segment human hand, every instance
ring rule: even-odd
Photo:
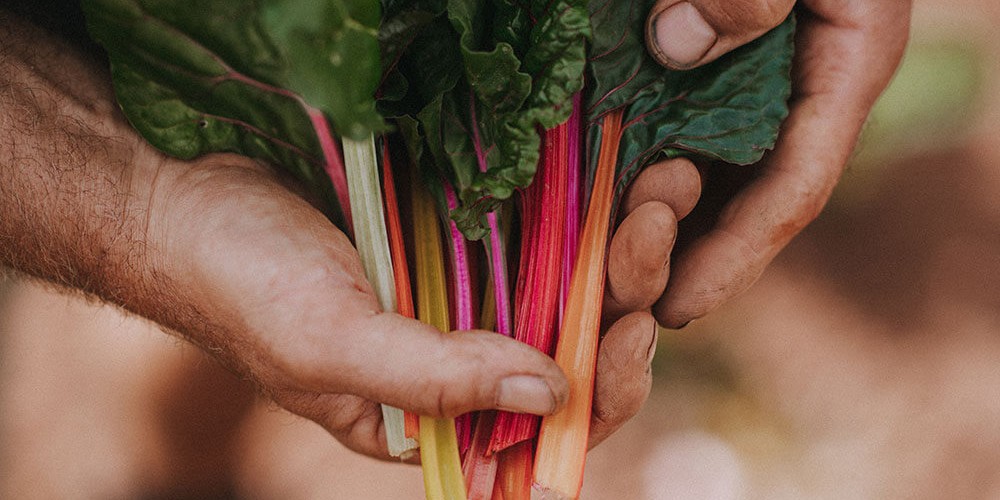
[[[567,382],[552,360],[533,348],[491,332],[444,334],[422,323],[380,310],[351,242],[320,213],[265,168],[248,159],[233,155],[210,155],[190,163],[167,159],[156,175],[157,184],[149,206],[151,249],[155,249],[162,274],[182,283],[185,294],[170,298],[164,305],[187,304],[208,327],[200,329],[185,324],[177,328],[235,371],[251,379],[280,406],[320,424],[348,447],[374,457],[387,458],[380,402],[431,416],[453,416],[473,410],[496,408],[540,414],[554,413],[567,398]],[[647,375],[651,343],[635,344],[634,332],[652,333],[655,323],[624,319],[602,347],[597,369],[610,389],[598,393],[598,402],[619,397],[617,377],[637,370],[620,360],[634,360]],[[623,406],[604,404],[610,411],[594,415],[595,441],[605,436],[608,422],[624,421]]]
[[[665,327],[680,328],[748,288],[775,256],[800,231],[819,214],[841,174],[870,109],[898,66],[908,35],[910,2],[906,0],[862,0],[846,1],[802,0],[798,20],[790,115],[784,123],[776,147],[746,175],[721,175],[710,167],[699,170],[687,159],[672,159],[649,167],[637,177],[622,203],[623,218],[614,234],[609,254],[605,315],[606,324],[630,312],[631,321],[651,322],[650,313]],[[649,14],[647,38],[650,53],[667,68],[686,69],[701,66],[756,38],[782,22],[794,6],[793,0],[690,0],[660,0]],[[672,255],[677,236],[677,221],[687,216],[704,189],[705,199],[721,205],[716,212],[709,202],[695,210],[691,221],[702,225],[690,240],[679,255]],[[623,384],[636,387],[628,392],[644,400],[650,381],[637,373]],[[642,400],[621,402],[621,406],[638,409]],[[602,402],[595,399],[595,412],[600,414]]]
[[[181,282],[184,291],[164,305],[192,304],[208,326],[200,331],[184,324],[177,329],[233,369],[249,378],[282,407],[319,423],[348,447],[371,456],[388,459],[379,402],[427,415],[452,417],[472,410],[495,408],[549,415],[567,399],[566,381],[552,360],[528,346],[489,332],[442,333],[423,323],[381,310],[352,243],[317,210],[263,167],[248,159],[233,155],[210,155],[190,163],[166,159],[149,208],[151,248],[156,249],[163,274]]]
[[[898,64],[907,39],[910,2],[905,0],[834,2],[802,0],[793,71],[793,92],[789,114],[774,149],[756,166],[751,179],[738,189],[718,214],[694,214],[717,218],[716,225],[690,244],[671,267],[666,265],[677,233],[673,224],[659,230],[645,202],[656,201],[671,207],[678,220],[685,214],[671,204],[677,190],[685,190],[684,200],[699,196],[693,165],[680,158],[649,167],[635,181],[622,207],[626,215],[614,239],[609,266],[610,287],[606,305],[611,315],[650,308],[662,325],[676,328],[707,313],[732,296],[746,289],[787,242],[818,215],[842,172],[871,106],[888,82]],[[650,13],[648,40],[653,55],[670,68],[698,67],[749,41],[782,22],[794,4],[786,0],[725,2],[662,0]],[[706,197],[714,190],[724,192],[734,187],[715,183],[712,168],[703,169]],[[642,251],[616,252],[613,248],[643,240]],[[636,292],[638,269],[646,269],[644,289]],[[657,212],[665,218],[662,205]]]

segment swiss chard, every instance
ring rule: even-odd
[[[580,166],[570,164],[569,148],[578,144],[569,137],[569,124],[565,123],[544,133],[542,160],[536,181],[525,190],[521,198],[522,234],[521,260],[517,280],[519,284],[516,300],[515,338],[530,345],[547,354],[553,354],[556,321],[562,268],[565,214],[567,205],[569,171]],[[500,412],[491,440],[490,451],[495,452],[536,436],[539,421],[538,416]]]
[[[381,205],[372,134],[396,132],[388,143],[404,146],[424,188],[414,191],[414,249],[405,248],[402,215],[393,201],[391,164],[383,163],[393,260],[401,265],[408,250],[416,254],[419,317],[442,328],[447,326],[449,304],[454,312],[451,328],[470,329],[475,325],[479,285],[487,278],[493,290],[483,307],[503,333],[513,333],[541,350],[549,350],[557,321],[560,341],[556,359],[571,376],[570,409],[547,418],[535,462],[535,481],[570,497],[579,486],[590,400],[608,233],[622,194],[638,171],[657,158],[684,155],[737,164],[754,163],[772,146],[787,109],[794,19],[705,67],[683,72],[664,70],[644,50],[644,22],[655,0],[553,0],[538,3],[501,0],[263,0],[247,3],[217,0],[83,0],[92,34],[108,49],[118,99],[128,119],[149,142],[175,157],[190,158],[209,152],[230,151],[258,158],[290,173],[326,205],[328,216],[349,231],[353,216],[356,243],[384,310],[394,308],[392,288],[410,286],[402,265],[393,278]],[[483,481],[468,481],[472,497],[525,496],[537,419],[500,412],[491,444],[486,446],[491,413],[481,418],[465,471]],[[419,430],[429,496],[461,497],[457,449],[470,447],[470,417],[456,420],[422,418]],[[439,228],[431,213],[435,200],[452,254],[448,271],[443,264]],[[485,237],[490,270],[483,272],[466,240]],[[514,278],[507,267],[507,240],[520,254]],[[387,427],[402,443],[397,410],[388,409]],[[452,296],[447,298],[444,276],[450,270]],[[588,212],[585,228],[578,225],[583,209]],[[506,202],[520,191],[522,204]],[[410,294],[399,291],[404,310]],[[507,305],[513,287],[515,304]]]
[[[613,199],[615,168],[621,129],[622,111],[614,110],[604,116],[601,123],[602,140],[598,152],[599,158],[592,196],[588,207],[580,240],[579,252],[574,266],[564,317],[554,358],[569,380],[570,393],[567,405],[563,410],[542,420],[534,466],[534,481],[544,493],[556,493],[555,498],[576,498],[582,485],[584,461],[589,431],[601,310],[606,269],[605,262]]]
[[[451,89],[443,93],[418,115],[423,125],[442,174],[454,184],[461,203],[450,213],[467,238],[480,239],[488,233],[486,214],[495,210],[501,201],[510,198],[516,189],[526,187],[532,180],[539,157],[540,138],[538,128],[551,128],[566,120],[570,112],[572,95],[582,87],[586,40],[590,33],[589,20],[583,0],[562,0],[522,3],[503,1],[449,0],[448,17],[457,36],[463,78]]]
[[[450,320],[448,312],[447,287],[445,280],[444,252],[442,248],[440,222],[432,197],[421,182],[413,182],[411,186],[414,239],[414,258],[415,262],[418,314],[420,320],[443,331],[450,330]],[[455,420],[448,418],[434,418],[422,416],[420,420],[420,451],[426,498],[430,500],[464,500],[466,491],[461,468],[456,431]]]

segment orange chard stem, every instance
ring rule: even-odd
[[[595,368],[606,267],[606,255],[622,117],[622,110],[614,110],[603,118],[600,148],[592,193],[583,228],[554,358],[569,380],[570,392],[567,406],[556,414],[543,417],[535,459],[534,483],[543,498],[570,499],[578,497],[582,484],[591,415]]]
[[[382,146],[382,168],[384,201],[391,259],[393,263],[393,270],[397,302],[397,313],[409,318],[415,318],[415,312],[403,233],[398,198],[394,178],[388,136],[383,136]],[[409,411],[404,411],[404,433],[407,438],[419,439],[419,415]]]

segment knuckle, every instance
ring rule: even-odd
[[[443,384],[435,384],[433,391],[432,396],[429,400],[434,406],[428,409],[433,412],[436,418],[453,418],[464,413],[463,402],[462,398],[456,396],[455,391],[449,390],[447,385]]]
[[[626,215],[632,212],[642,205],[650,201],[658,201],[668,206],[674,213],[677,219],[681,219],[693,209],[701,193],[701,176],[696,166],[688,158],[674,158],[653,164],[642,171],[626,192],[623,204]]]
[[[771,29],[779,24],[787,16],[791,9],[791,2],[784,0],[746,0],[739,2],[722,2],[715,4],[717,28],[721,31],[736,34],[754,34]]]

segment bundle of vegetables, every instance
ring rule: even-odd
[[[418,417],[385,406],[384,415],[389,451],[396,456],[420,450],[428,498],[529,498],[532,484],[566,499],[579,495],[587,440],[608,237],[619,199],[635,174],[658,158],[682,155],[735,164],[752,164],[772,145],[788,108],[793,20],[709,66],[685,72],[666,71],[645,54],[643,18],[654,1],[574,0],[258,0],[252,3],[223,0],[85,0],[91,34],[109,50],[117,97],[130,122],[152,145],[181,159],[226,150],[262,159],[296,178],[325,209],[331,220],[351,235],[383,308],[416,317],[443,330],[490,328],[552,354],[571,382],[569,406],[549,418],[490,411],[453,420]]]

